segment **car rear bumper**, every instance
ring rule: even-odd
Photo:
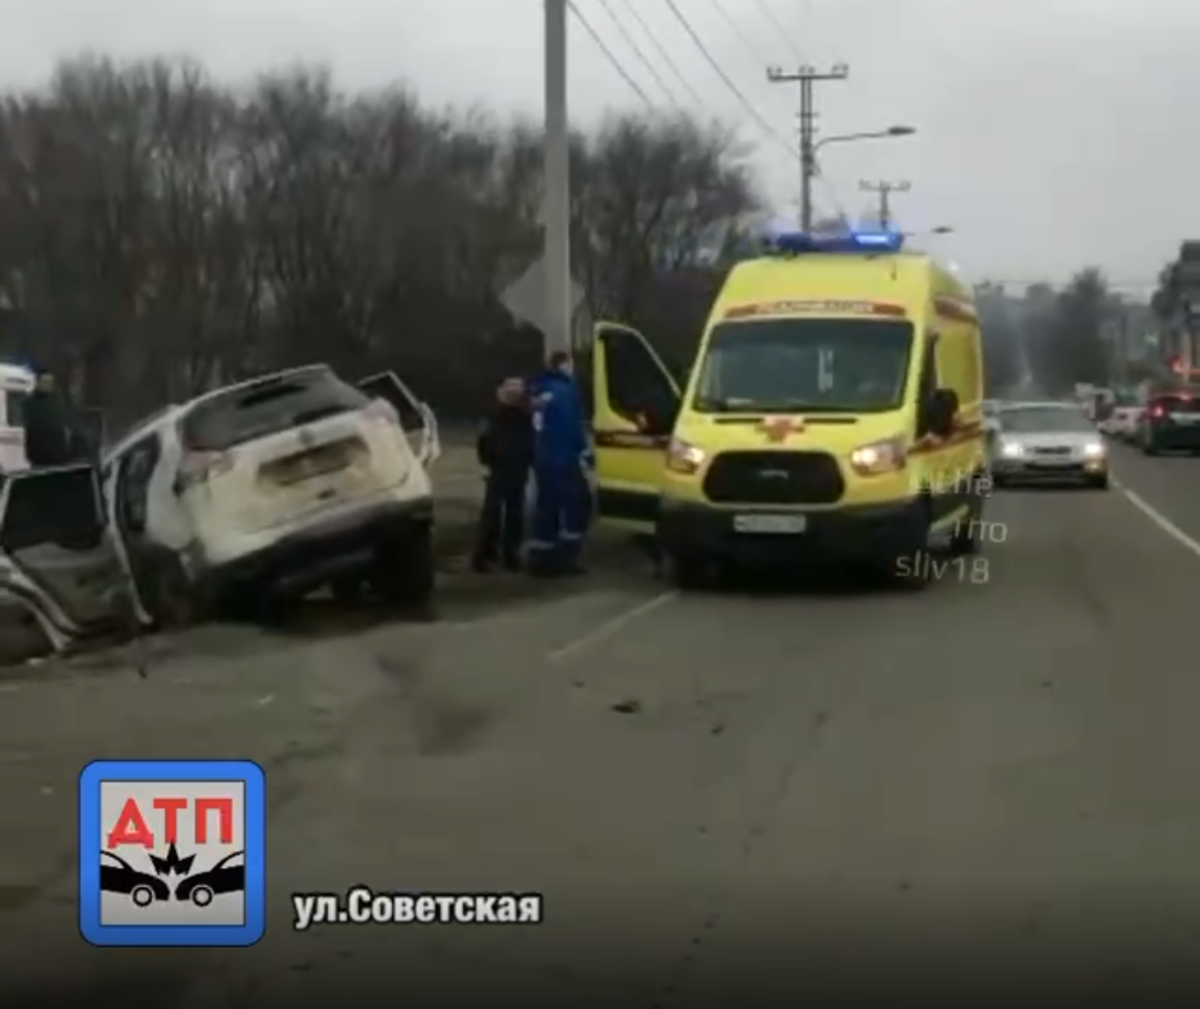
[[[326,520],[285,535],[263,548],[220,564],[208,564],[203,557],[193,557],[193,566],[210,591],[218,593],[238,586],[261,585],[284,591],[307,591],[335,577],[360,572],[371,564],[376,546],[382,541],[398,537],[426,534],[433,526],[434,517],[432,497],[425,497],[406,501],[389,501]]]
[[[779,567],[794,564],[845,561],[888,561],[925,545],[925,506],[914,498],[894,503],[843,507],[833,510],[805,512],[806,526],[804,532],[759,534],[738,531],[733,524],[738,514],[785,514],[787,510],[719,508],[699,503],[664,500],[657,531],[664,550],[677,555],[730,560],[755,566]]]
[[[1148,433],[1155,446],[1166,449],[1200,449],[1200,424],[1193,426],[1153,426]]]

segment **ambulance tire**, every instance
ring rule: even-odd
[[[965,520],[960,520],[953,529],[950,544],[951,555],[955,557],[973,556],[981,552],[983,544],[983,533],[984,494],[978,489],[983,482],[978,476],[971,484],[975,488],[968,500],[968,514]]]
[[[892,585],[905,592],[918,593],[928,589],[932,580],[931,574],[932,568],[928,561],[931,551],[932,507],[927,498],[916,521],[917,527],[913,540],[916,547],[905,552],[905,557],[915,558],[915,563],[893,564],[889,573]]]
[[[389,536],[377,546],[372,584],[376,591],[388,602],[418,609],[431,607],[436,581],[432,523],[423,523]]]
[[[680,591],[704,591],[713,585],[713,570],[709,559],[702,554],[677,552],[671,554],[669,566],[673,583]]]

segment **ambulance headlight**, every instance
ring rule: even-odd
[[[1014,459],[1023,457],[1025,453],[1024,446],[1018,442],[1013,442],[1009,441],[1000,443],[1000,452],[1003,458]]]
[[[1101,442],[1093,442],[1084,445],[1083,449],[1083,453],[1087,458],[1094,459],[1104,458],[1106,451],[1105,445]]]
[[[849,455],[850,466],[860,475],[877,475],[903,469],[906,464],[906,447],[903,437],[898,436],[869,443],[855,448]]]
[[[695,474],[703,464],[707,456],[703,449],[676,437],[672,437],[669,444],[667,459],[667,468],[674,472],[689,475]]]

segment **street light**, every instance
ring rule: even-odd
[[[857,141],[896,138],[914,135],[917,131],[915,127],[904,125],[893,125],[885,129],[832,136],[821,139],[813,147],[814,154],[821,148],[829,144],[853,142]]]
[[[951,226],[939,226],[923,231],[907,231],[903,232],[904,238],[917,238],[946,235],[954,233],[956,229]]]

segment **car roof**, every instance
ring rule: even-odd
[[[181,408],[183,413],[189,412],[201,405],[229,393],[244,389],[248,389],[285,379],[310,374],[334,371],[329,365],[317,363],[305,365],[261,375],[237,383],[233,383],[211,390],[192,399]]]
[[[261,375],[236,383],[225,385],[204,393],[182,404],[170,404],[136,422],[116,445],[105,454],[105,462],[121,454],[153,428],[158,429],[176,423],[200,405],[231,392],[249,388],[291,377],[332,370],[327,364],[310,364]]]

